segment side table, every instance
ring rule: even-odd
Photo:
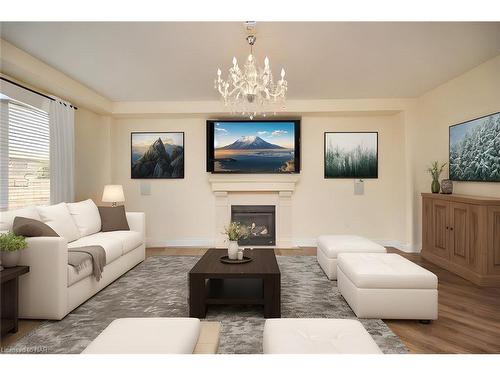
[[[29,266],[16,266],[18,267],[6,268],[0,271],[1,290],[0,294],[1,298],[0,319],[1,317],[1,336],[3,336],[7,333],[14,333],[18,331],[18,279],[20,276],[29,272]]]

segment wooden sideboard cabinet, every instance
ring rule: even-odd
[[[422,193],[422,256],[427,260],[481,286],[500,286],[500,199],[459,195],[450,195]]]

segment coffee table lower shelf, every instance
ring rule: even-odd
[[[264,318],[277,318],[281,317],[280,290],[280,277],[252,278],[241,278],[207,279],[190,276],[190,298],[189,296],[190,317],[205,318],[208,305],[259,305],[264,307]]]

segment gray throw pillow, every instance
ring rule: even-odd
[[[22,217],[15,217],[13,223],[13,233],[16,235],[20,235],[26,237],[60,237],[51,227],[44,223],[38,220]]]
[[[123,230],[130,230],[126,217],[125,208],[122,204],[122,206],[112,207],[106,207],[102,206],[98,207],[101,218],[102,226],[101,231],[104,232]]]

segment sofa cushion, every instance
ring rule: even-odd
[[[102,226],[101,230],[104,232],[123,230],[130,230],[126,217],[125,206],[109,207],[105,207],[101,206],[97,209],[99,209],[99,213],[101,217]]]
[[[69,242],[74,241],[81,237],[76,225],[67,207],[65,202],[49,206],[41,206],[37,207],[38,212],[41,220],[52,228],[60,237],[64,237]]]
[[[72,248],[84,246],[99,245],[103,247],[105,251],[106,255],[106,264],[109,264],[115,260],[121,257],[123,253],[123,244],[121,240],[117,238],[113,238],[112,236],[106,236],[107,233],[99,232],[94,234],[87,236],[81,238],[68,244],[68,248]]]
[[[199,319],[193,318],[123,318],[115,320],[98,335],[87,347],[82,354],[192,354],[196,346],[200,331],[200,323]]]
[[[143,244],[143,238],[140,232],[134,231],[122,231],[106,232],[113,238],[115,238],[122,242],[122,247],[123,255],[133,250],[139,246]]]
[[[318,237],[317,241],[319,250],[320,250],[329,258],[337,258],[338,254],[343,253],[386,253],[386,248],[372,241],[362,237],[353,235],[323,235]]]
[[[265,322],[263,338],[263,348],[265,354],[381,354],[381,351],[373,339],[360,322],[352,319],[290,318],[288,319],[267,319]]]
[[[12,229],[14,234],[19,235],[26,237],[59,237],[57,233],[50,227],[46,224],[41,221],[24,217],[16,216],[14,220]]]
[[[36,220],[41,220],[40,216],[36,207],[34,206],[27,207],[15,210],[0,212],[0,231],[11,231],[13,227],[13,222],[16,216],[28,218]]]
[[[437,289],[438,281],[436,275],[420,266],[397,254],[377,254],[373,253],[359,254],[350,254],[344,253],[339,255],[338,260],[338,269],[343,272],[356,287],[367,289],[373,288],[386,289]]]
[[[101,229],[101,219],[98,208],[92,200],[90,199],[75,203],[67,203],[68,209],[78,229],[81,236],[87,236],[99,232]]]

